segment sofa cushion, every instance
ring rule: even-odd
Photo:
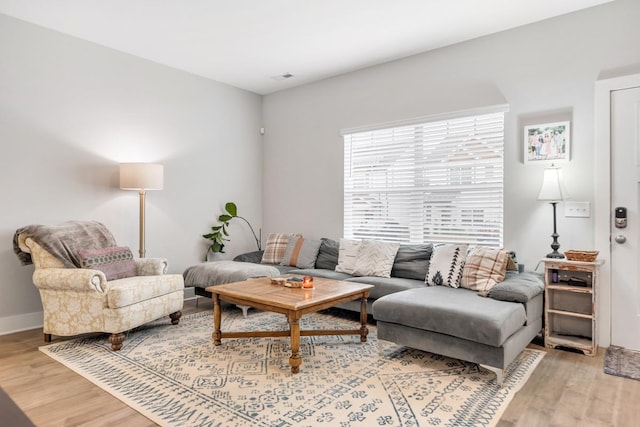
[[[346,273],[338,272],[334,270],[326,269],[294,269],[288,272],[290,274],[326,278],[336,280],[343,280],[348,279],[354,277]]]
[[[429,267],[425,282],[430,286],[446,286],[456,288],[460,286],[463,268],[465,262],[468,246],[465,244],[443,244],[434,246],[433,253],[429,263]]]
[[[500,249],[478,246],[471,249],[467,255],[463,269],[462,280],[460,286],[467,289],[486,292],[504,280],[509,257],[508,252]]]
[[[321,238],[321,244],[316,262],[315,268],[319,269],[334,270],[338,264],[339,248],[339,242],[335,240],[327,238]]]
[[[531,272],[524,272],[518,274],[512,273],[508,273],[505,280],[491,289],[488,294],[489,297],[498,300],[514,302],[525,303],[544,291],[544,286],[542,278],[538,274]]]
[[[264,252],[262,256],[261,263],[270,264],[280,264],[282,260],[290,238],[293,234],[275,233],[270,233],[267,238]]]
[[[257,250],[259,251],[255,251],[241,254],[233,258],[233,261],[244,262],[257,263],[261,263],[261,262],[264,252],[263,250]]]
[[[183,276],[176,274],[171,274],[167,275],[143,276],[124,278],[108,282],[107,299],[108,308],[115,309],[127,306],[185,289],[184,288]]]
[[[424,281],[428,272],[429,264],[433,249],[433,244],[401,244],[396,255],[390,276],[395,277],[413,279]]]
[[[300,236],[292,236],[289,240],[282,260],[280,264],[284,266],[293,266],[299,268],[313,268],[315,265],[321,243],[321,240],[306,239]]]
[[[83,249],[78,252],[78,257],[82,268],[92,269],[101,271],[105,274],[107,281],[136,276],[137,268],[131,251],[129,247],[122,247],[114,246],[97,249]]]
[[[390,277],[395,257],[399,247],[399,243],[393,243],[374,240],[365,240],[361,242],[356,259],[352,274],[356,276]]]
[[[355,265],[361,242],[360,240],[354,240],[341,238],[339,245],[339,259],[338,264],[335,269],[335,271],[351,274],[353,273],[353,269]]]
[[[425,282],[412,279],[398,278],[390,277],[392,278],[387,278],[367,276],[360,277],[352,277],[344,279],[345,281],[363,283],[374,285],[375,287],[370,290],[369,298],[376,299],[389,294],[407,290],[407,289],[418,288],[425,288]]]
[[[384,296],[373,303],[372,312],[375,320],[404,325],[415,328],[444,334],[497,347],[501,346],[507,339],[524,325],[526,319],[525,310],[522,304],[506,302],[478,296],[476,292],[462,288],[457,289],[441,286],[412,289]]]

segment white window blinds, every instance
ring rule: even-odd
[[[375,239],[404,243],[441,242],[480,244],[488,246],[503,247],[503,178],[504,112],[499,112],[382,129],[344,134],[344,236],[348,238]]]

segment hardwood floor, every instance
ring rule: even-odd
[[[515,397],[503,415],[497,427],[526,426],[640,426],[640,382],[603,374],[604,349],[600,349],[596,358],[562,350],[548,350],[546,355],[523,388]],[[155,426],[148,419],[91,383],[39,351],[38,347],[44,344],[41,329],[0,336],[0,385],[37,426]],[[195,300],[186,301],[183,313],[188,314],[213,308],[210,300],[200,299],[197,308]],[[538,345],[530,344],[531,348],[544,349]]]

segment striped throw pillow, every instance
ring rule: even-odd
[[[270,233],[267,238],[264,252],[261,261],[264,264],[280,264],[283,258],[290,238],[294,234],[274,233]],[[295,236],[300,236],[296,234]]]

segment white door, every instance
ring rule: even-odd
[[[611,308],[612,317],[611,344],[635,350],[640,350],[640,174],[640,87],[611,92],[611,203],[612,207],[611,236],[611,289],[612,293]],[[623,212],[618,208],[626,208],[627,223],[625,228],[617,228],[616,216],[622,216]]]

